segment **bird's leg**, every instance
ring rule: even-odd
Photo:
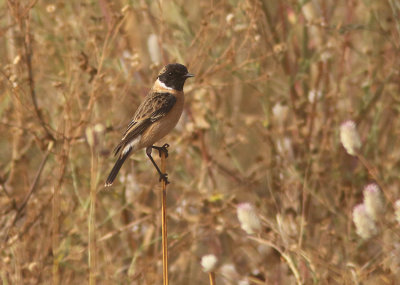
[[[161,147],[156,146],[152,146],[150,147],[159,151],[159,155],[161,158],[162,153],[164,153],[166,158],[168,157],[168,150],[169,144],[165,143],[167,144],[165,144]]]
[[[146,148],[146,153],[149,158],[156,169],[157,171],[160,176],[159,181],[164,180],[166,184],[169,184],[168,178],[168,174],[166,173],[162,173],[161,171],[155,162],[151,155],[153,146],[151,146]],[[162,147],[159,148],[163,150],[159,150],[160,152],[165,150],[163,148],[168,152],[166,149],[169,146],[166,146],[167,144]],[[161,156],[161,153],[160,154]]]

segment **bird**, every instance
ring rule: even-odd
[[[187,78],[194,77],[194,74],[189,73],[186,66],[178,63],[171,63],[163,67],[151,89],[136,111],[132,119],[123,135],[121,140],[114,150],[114,155],[118,157],[105,183],[105,188],[112,185],[120,169],[128,157],[137,150],[145,148],[146,153],[160,176],[160,181],[163,180],[168,184],[168,177],[166,173],[162,173],[152,157],[152,149],[158,150],[160,155],[163,151],[168,157],[168,143],[160,147],[153,145],[164,137],[175,127],[181,116],[184,104],[184,96],[183,87]]]

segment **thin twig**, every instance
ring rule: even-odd
[[[275,250],[279,252],[279,253],[286,262],[291,270],[296,280],[296,282],[298,285],[302,285],[303,283],[301,280],[300,274],[291,257],[291,256],[284,252],[283,251],[282,249],[273,243],[265,239],[251,236],[248,236],[249,239],[256,241],[260,243],[268,245],[275,249]]]
[[[35,190],[39,180],[44,167],[47,161],[49,155],[54,145],[54,141],[51,141],[48,146],[48,148],[44,156],[34,179],[28,192],[20,206],[18,208],[15,217],[11,226],[15,225],[15,224],[19,217],[22,211],[26,206],[31,197]]]
[[[98,158],[97,153],[95,153],[94,147],[90,145],[91,153],[91,170],[90,193],[90,206],[88,227],[89,241],[89,284],[92,285],[96,284],[97,270],[97,251],[96,230],[96,214],[95,216],[96,210],[96,187],[97,183],[96,179],[98,164]]]
[[[162,241],[163,263],[163,285],[168,285],[168,249],[167,232],[166,207],[166,188],[167,184],[165,180],[163,179],[161,180],[162,192]],[[162,173],[166,173],[166,156],[164,152],[161,152],[161,171]]]
[[[32,63],[32,49],[30,35],[30,25],[29,16],[26,21],[25,29],[24,51],[25,49],[25,61],[27,66],[28,74],[29,85],[31,97],[35,112],[40,122],[41,127],[43,128],[48,137],[49,138],[54,141],[55,139],[48,128],[39,109],[36,96],[34,76],[33,72]]]
[[[210,285],[216,285],[215,277],[215,273],[213,272],[209,272],[209,275]]]
[[[68,156],[68,151],[69,147],[68,142],[64,140],[63,145],[61,152],[57,155],[57,163],[60,167],[59,168],[59,177],[57,182],[53,189],[52,210],[52,252],[53,256],[52,279],[53,283],[51,284],[57,285],[61,283],[60,272],[60,223],[60,217],[61,193],[61,189],[64,178]]]
[[[132,222],[119,228],[104,235],[96,241],[101,242],[106,241],[115,236],[134,227],[135,226],[140,224],[150,219],[151,216],[149,215],[150,216],[146,216]]]
[[[367,169],[368,173],[375,181],[380,187],[382,189],[383,193],[388,201],[394,201],[391,194],[386,190],[386,187],[383,182],[379,177],[379,172],[362,154],[358,153],[356,155],[358,159],[365,168]]]
[[[58,174],[57,173],[58,178],[56,182],[53,187],[52,205],[51,230],[52,231],[51,244],[53,260],[52,269],[52,284],[56,285],[61,283],[60,266],[60,262],[62,261],[61,246],[60,242],[61,234],[60,236],[61,225],[60,221],[61,217],[61,207],[60,209],[61,201],[62,187],[65,176],[67,169],[67,165],[70,155],[69,157],[70,142],[67,140],[59,140],[59,144],[60,148],[57,152],[56,159],[57,170]],[[63,133],[62,137],[65,137],[66,131],[65,130],[69,128],[69,123],[68,119],[62,121],[58,129]],[[64,108],[64,113],[68,110]]]
[[[19,232],[15,238],[9,239],[4,239],[8,242],[6,243],[2,243],[0,247],[0,250],[4,250],[5,247],[9,247],[16,243],[16,242],[21,240],[21,238],[23,238],[25,234],[27,234],[32,227],[32,226],[36,224],[38,220],[42,218],[46,209],[50,206],[49,205],[53,198],[53,194],[51,194],[48,199],[42,206],[40,210],[36,216],[26,225],[25,225],[23,230]]]
[[[60,238],[59,234],[60,230],[60,222],[59,218],[60,210],[60,187],[54,187],[53,191],[52,202],[52,245],[53,260],[52,269],[52,285],[60,285],[60,262],[59,258],[60,254]]]

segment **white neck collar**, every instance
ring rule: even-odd
[[[173,88],[167,86],[157,78],[156,84],[157,84],[162,88],[169,90],[173,90]]]

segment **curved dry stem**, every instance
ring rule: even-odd
[[[279,252],[279,253],[286,262],[291,270],[296,279],[296,283],[300,285],[304,283],[301,280],[300,274],[293,261],[293,260],[290,255],[289,255],[281,250],[278,246],[267,240],[260,238],[249,236],[248,238],[255,241],[260,243],[265,244],[273,248],[277,251]]]

